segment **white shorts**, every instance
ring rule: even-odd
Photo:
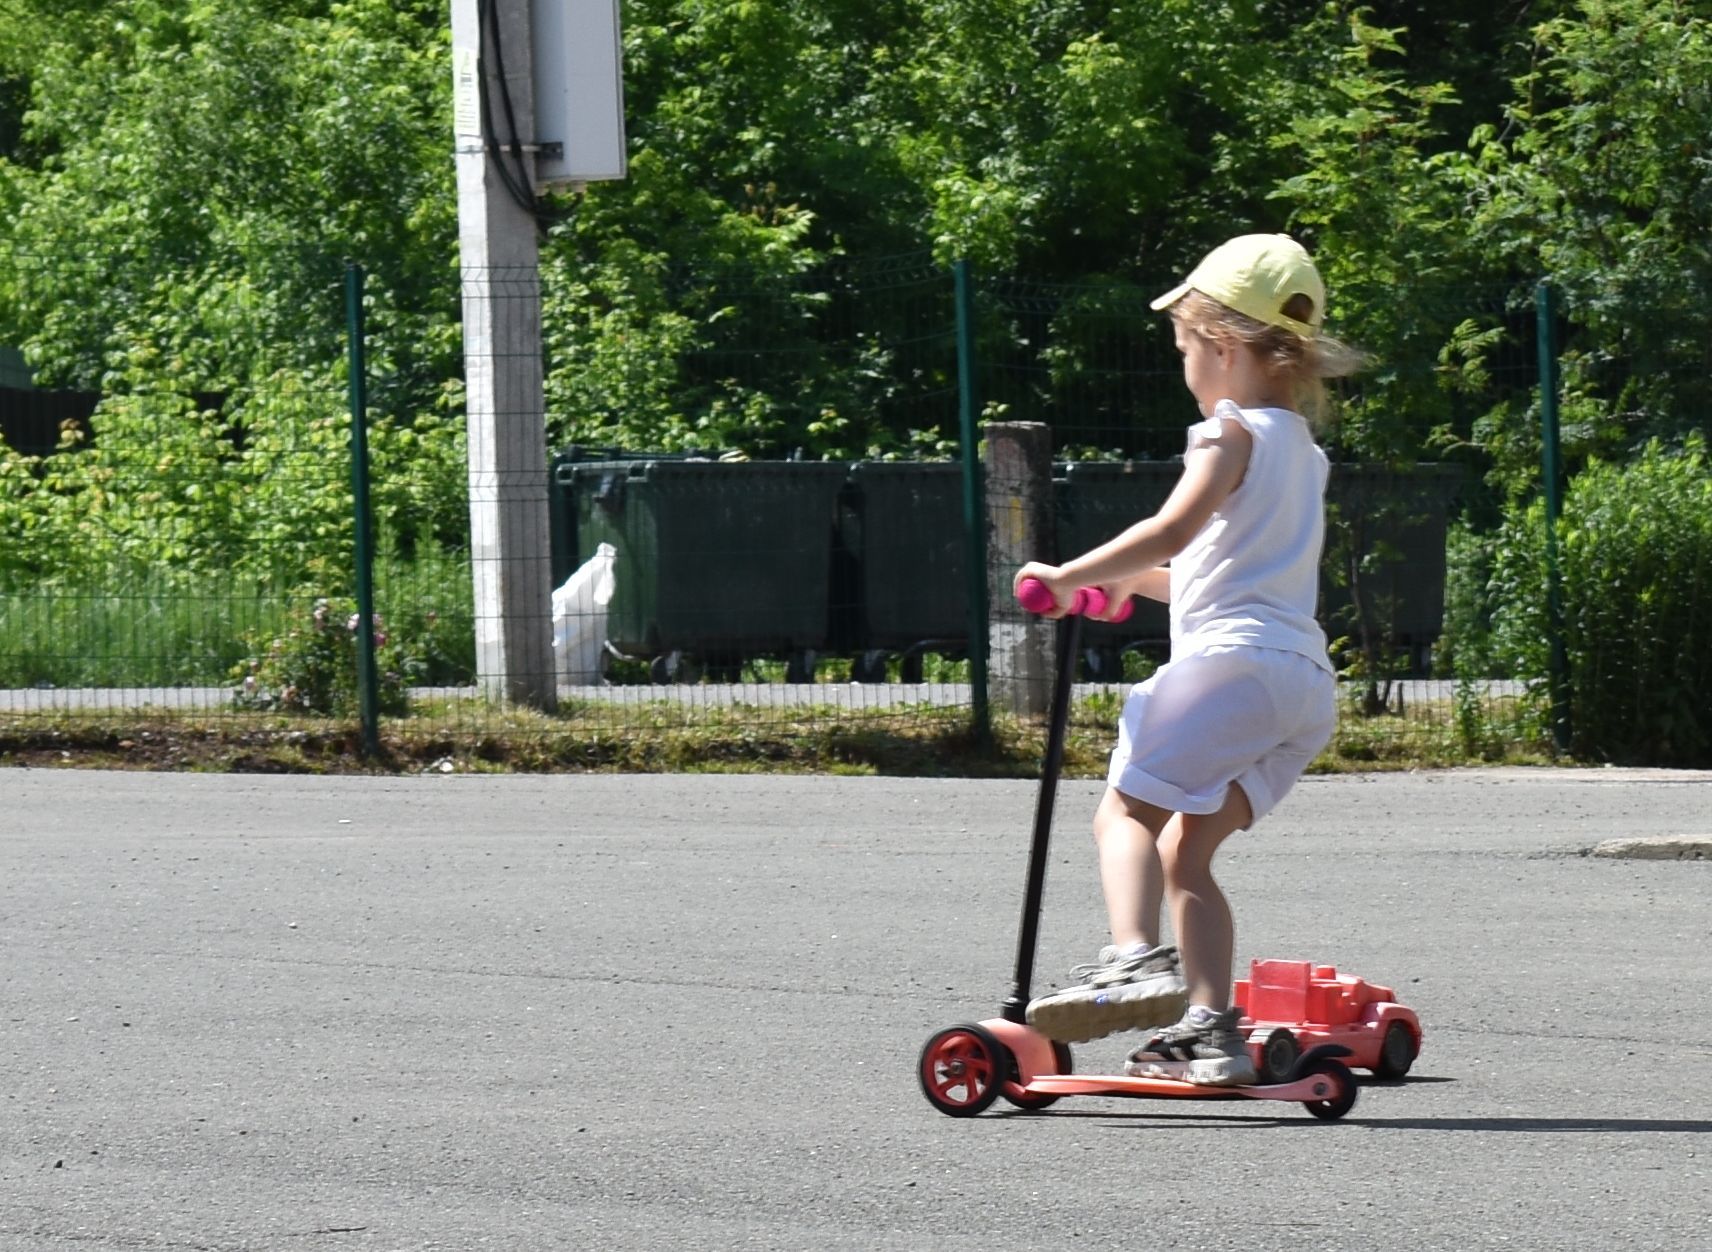
[[[1122,794],[1178,813],[1209,814],[1223,807],[1231,782],[1242,786],[1257,821],[1276,806],[1332,736],[1336,721],[1334,677],[1307,657],[1291,652],[1255,646],[1224,646],[1172,660],[1130,691],[1121,716],[1118,742],[1111,759],[1107,782]]]

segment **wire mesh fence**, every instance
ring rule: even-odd
[[[980,276],[960,301],[952,273],[922,257],[891,258],[791,275],[657,271],[605,286],[550,261],[537,276],[465,271],[457,288],[372,274],[356,320],[344,306],[345,265],[297,250],[147,275],[5,257],[7,367],[1,392],[0,711],[23,716],[93,709],[352,718],[361,704],[358,533],[372,538],[374,696],[379,713],[467,738],[494,732],[596,737],[704,727],[817,732],[844,727],[960,727],[982,719],[1009,571],[984,568],[987,539],[1013,521],[960,435],[960,418],[1045,424],[1051,444],[1041,556],[1072,557],[1156,508],[1172,485],[1192,411],[1165,319],[1147,308],[1158,283],[1043,284],[1012,276]],[[1344,460],[1334,469],[1321,611],[1365,735],[1538,736],[1520,673],[1457,671],[1445,647],[1447,619],[1465,635],[1486,629],[1477,549],[1457,543],[1465,523],[1490,532],[1499,514],[1475,459],[1419,466],[1420,447],[1454,447],[1503,405],[1525,411],[1538,384],[1528,307],[1497,295],[1455,312],[1475,347],[1454,361],[1436,344],[1388,357],[1343,400],[1359,434],[1384,417],[1409,455],[1382,464]],[[1090,629],[1079,664],[1083,699],[1110,701],[1165,657],[1164,611],[1149,604],[1123,626]],[[353,507],[352,420],[362,418],[370,455],[367,515]],[[352,361],[368,388],[353,415]],[[1332,433],[1334,456],[1361,444]]]

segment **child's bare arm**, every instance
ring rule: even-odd
[[[1117,587],[1118,598],[1130,596],[1138,596],[1162,602],[1170,602],[1169,567],[1161,565],[1148,570],[1124,582]]]
[[[1139,594],[1164,601],[1170,596],[1163,566],[1192,540],[1218,507],[1243,480],[1252,448],[1252,436],[1239,422],[1224,417],[1217,436],[1186,454],[1184,471],[1169,498],[1156,515],[1138,523],[1106,543],[1059,567],[1032,561],[1017,571],[1015,583],[1034,577],[1047,585],[1059,605],[1067,605],[1077,587],[1099,586],[1125,594]]]
[[[1184,472],[1169,498],[1156,515],[1138,523],[1112,540],[1059,567],[1068,587],[1091,585],[1107,586],[1149,576],[1183,549],[1204,526],[1216,509],[1242,481],[1252,447],[1252,436],[1240,423],[1225,417],[1218,439],[1192,450],[1186,457]]]

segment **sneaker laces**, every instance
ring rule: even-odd
[[[1104,970],[1118,960],[1120,952],[1117,946],[1109,944],[1103,947],[1095,961],[1082,963],[1072,966],[1069,971],[1072,982],[1077,983],[1086,982],[1096,974]]]
[[[1072,981],[1081,984],[1093,983],[1114,984],[1137,980],[1132,976],[1151,967],[1158,972],[1173,972],[1177,966],[1177,949],[1169,945],[1159,945],[1143,950],[1125,953],[1115,945],[1106,945],[1101,951],[1098,961],[1074,966],[1070,970]]]
[[[1159,946],[1142,952],[1135,952],[1122,956],[1092,976],[1090,981],[1097,985],[1114,985],[1176,975],[1177,971],[1177,950],[1172,946]]]
[[[1234,1034],[1237,1015],[1233,1010],[1227,1010],[1200,1021],[1193,1020],[1187,1015],[1178,1022],[1159,1030],[1131,1055],[1131,1059],[1154,1059],[1195,1060],[1194,1048],[1200,1044],[1218,1044],[1228,1035]]]
[[[1202,1037],[1206,1029],[1205,1025],[1191,1022],[1186,1018],[1155,1032],[1147,1041],[1131,1055],[1131,1059],[1162,1059],[1193,1060],[1193,1047]]]

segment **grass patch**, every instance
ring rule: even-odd
[[[1344,712],[1331,744],[1310,767],[1309,773],[1332,773],[1502,765],[1538,765],[1566,763],[1553,755],[1548,741],[1540,738],[1486,733],[1471,747],[1465,729],[1450,720],[1448,712],[1427,705],[1427,715],[1390,716],[1384,715],[1365,717]]]
[[[307,620],[318,597],[352,595],[350,588],[289,588],[227,576],[160,575],[144,571],[90,586],[48,583],[22,588],[0,588],[0,687],[182,687],[221,685],[230,681],[233,669],[252,652],[250,638],[284,635]],[[466,556],[436,551],[407,560],[384,555],[376,564],[376,610],[391,633],[421,665],[423,683],[445,684],[469,681],[475,670],[472,592]]]
[[[826,707],[762,709],[753,706],[691,707],[668,701],[622,706],[577,701],[552,715],[464,700],[443,700],[424,705],[409,717],[381,721],[381,755],[366,760],[357,720],[236,711],[62,711],[0,717],[0,765],[315,774],[351,773],[482,772],[776,773],[991,778],[1037,778],[1046,736],[1040,724],[996,715],[990,742],[978,742],[970,729],[967,709],[915,707],[906,714],[862,717]],[[1309,770],[1322,773],[1500,764],[1543,764],[1554,760],[1541,742],[1488,735],[1472,752],[1448,708],[1429,704],[1402,715],[1363,717],[1345,711],[1333,742]],[[1120,697],[1112,692],[1076,702],[1066,740],[1064,778],[1097,779],[1105,775]]]

